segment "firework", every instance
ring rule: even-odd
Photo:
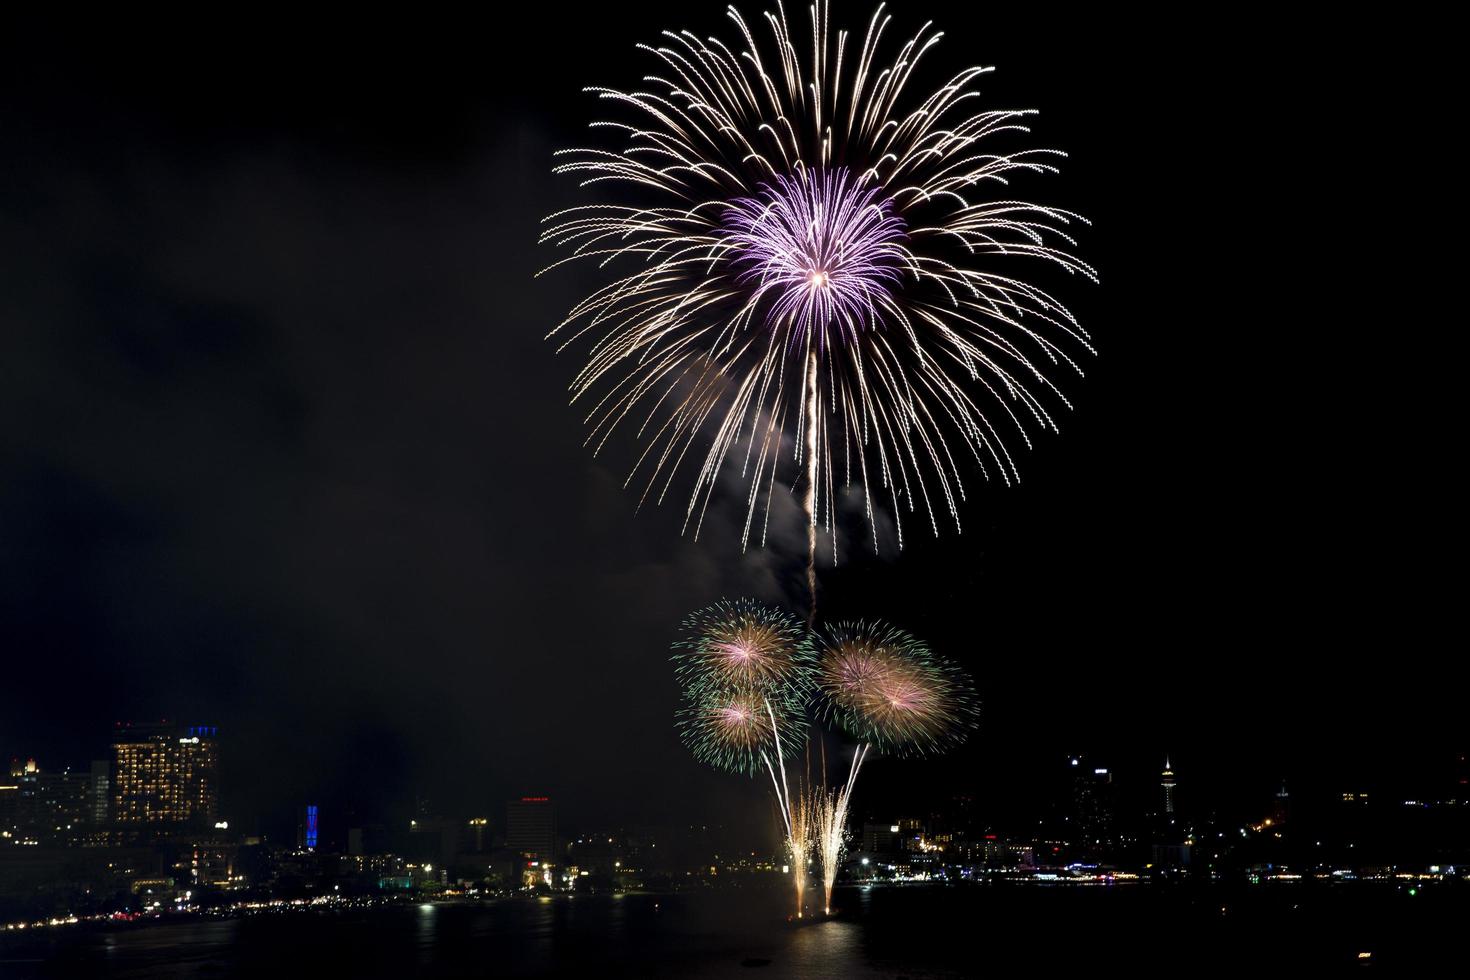
[[[788,800],[789,812],[786,823],[788,830],[787,843],[794,886],[796,918],[804,918],[805,906],[805,895],[812,848],[817,839],[817,793],[800,792]]]
[[[813,818],[812,835],[822,875],[824,898],[824,914],[832,914],[831,899],[836,876],[846,848],[848,833],[846,829],[852,783],[852,779],[839,789],[823,788],[814,792],[810,806]],[[858,768],[855,764],[850,773],[854,779]]]
[[[843,785],[821,791],[815,803],[814,836],[823,879],[825,911],[830,915],[832,890],[845,846],[851,796],[862,765],[873,747],[900,756],[934,754],[964,739],[978,714],[969,677],[952,664],[932,653],[925,644],[904,632],[882,624],[838,623],[824,629],[818,638],[819,655],[817,673],[818,703],[827,718],[858,739]]]
[[[781,6],[765,15],[764,41],[734,7],[735,45],[682,31],[640,48],[659,65],[636,91],[588,88],[617,112],[592,125],[607,143],[559,151],[555,167],[611,197],[548,216],[541,240],[570,252],[552,266],[584,259],[609,270],[608,281],[576,304],[548,336],[586,346],[586,360],[571,384],[573,402],[585,405],[589,445],[600,451],[616,429],[631,429],[642,448],[628,476],[646,500],[662,501],[683,472],[690,483],[684,523],[697,537],[722,472],[744,482],[743,545],[765,542],[775,487],[801,485],[808,530],[808,584],[815,599],[816,528],[832,529],[837,507],[849,494],[860,504],[878,549],[878,510],[891,514],[901,548],[906,516],[958,528],[968,472],[1012,484],[1019,476],[1007,441],[1030,443],[1028,429],[1056,429],[1052,411],[1067,404],[1052,375],[1080,371],[1076,357],[1092,350],[1086,334],[1064,306],[1029,277],[1043,265],[1095,279],[1067,231],[1078,215],[1014,198],[1010,179],[1054,171],[1059,150],[1013,149],[1033,110],[976,110],[977,84],[989,68],[965,67],[932,93],[911,92],[916,66],[942,36],[927,25],[901,46],[884,43],[890,21],[881,4],[862,36],[830,30],[826,1],[809,7],[811,38],[798,41]]]
[[[977,712],[973,691],[967,676],[950,662],[933,654],[926,645],[905,632],[879,624],[839,623],[825,629],[819,639],[818,688],[826,715],[862,743],[899,756],[924,755],[939,751],[963,739],[974,725]]]
[[[797,916],[801,917],[812,838],[812,816],[803,793],[790,793],[786,764],[787,752],[804,744],[808,730],[805,699],[777,688],[745,686],[721,687],[702,681],[686,689],[684,708],[679,712],[678,725],[684,740],[696,758],[714,767],[751,776],[763,770],[770,778],[773,794],[782,822],[785,844],[790,856],[796,895]]]
[[[808,633],[798,619],[779,609],[744,599],[719,602],[692,614],[683,624],[683,636],[674,644],[672,658],[686,701],[678,716],[678,728],[696,758],[714,767],[751,776],[763,770],[768,775],[781,819],[797,892],[797,916],[801,916],[812,837],[812,818],[804,793],[791,794],[787,776],[787,754],[805,743],[809,726],[806,712],[813,690],[815,656]]]
[[[677,677],[687,690],[711,689],[775,694],[778,701],[801,700],[811,687],[815,658],[809,635],[797,618],[779,609],[746,599],[721,601],[696,612],[684,621],[682,638],[675,643],[673,657]]]
[[[685,743],[697,759],[717,769],[748,775],[772,770],[773,764],[782,765],[786,753],[804,744],[808,725],[801,702],[770,693],[747,689],[706,687],[688,694],[677,718],[677,726]]]

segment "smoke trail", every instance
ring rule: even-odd
[[[804,504],[807,520],[808,555],[807,578],[809,598],[808,626],[813,626],[816,618],[817,604],[816,548],[817,536],[817,514],[816,509],[818,470],[817,439],[818,403],[817,375],[818,367],[816,350],[813,346],[808,355],[806,415],[805,421],[807,477]]]

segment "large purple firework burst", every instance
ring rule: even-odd
[[[609,143],[560,151],[556,168],[614,196],[548,216],[541,240],[571,250],[559,263],[588,259],[610,274],[550,332],[564,346],[584,342],[588,357],[571,384],[573,402],[585,405],[589,444],[600,450],[617,428],[631,429],[642,448],[627,480],[642,483],[642,500],[663,500],[682,472],[692,481],[685,521],[697,533],[724,474],[744,484],[744,543],[764,542],[776,487],[802,488],[813,579],[817,527],[829,528],[848,501],[864,512],[877,549],[881,510],[892,516],[900,548],[908,515],[958,528],[970,472],[1013,483],[1019,475],[1008,442],[1030,443],[1028,429],[1055,429],[1054,407],[1067,404],[1052,376],[1080,370],[1075,358],[1092,347],[1075,318],[1031,277],[1045,267],[1094,279],[1093,269],[1072,253],[1073,213],[1015,198],[1011,180],[1054,171],[1055,149],[1014,149],[1033,110],[975,109],[984,67],[964,68],[937,88],[914,95],[916,68],[942,36],[927,25],[895,49],[884,42],[891,19],[880,5],[863,35],[830,29],[826,1],[808,7],[811,38],[797,41],[783,6],[765,14],[766,41],[731,7],[738,41],[665,31],[661,44],[639,46],[659,64],[635,90],[588,89],[619,112],[592,125]]]
[[[753,289],[753,302],[766,307],[766,324],[777,329],[786,322],[788,343],[801,346],[813,332],[819,353],[831,343],[855,343],[860,330],[876,328],[894,306],[892,290],[900,284],[905,224],[876,186],[862,186],[843,168],[815,174],[806,170],[794,177],[778,176],[770,183],[761,185],[759,197],[735,199],[724,218],[733,264],[740,270],[735,280]]]

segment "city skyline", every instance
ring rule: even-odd
[[[1380,808],[1470,805],[1470,770],[1465,752],[1443,751],[1430,773],[1356,772],[1326,782],[1284,772],[1256,772],[1251,788],[1211,786],[1208,774],[1177,767],[1174,753],[1162,753],[1163,764],[1150,769],[1145,758],[1126,759],[1104,753],[1063,753],[1048,761],[1021,799],[1011,798],[1005,787],[987,786],[972,780],[937,782],[911,771],[914,761],[894,760],[879,768],[875,789],[855,795],[858,821],[941,812],[963,799],[971,819],[981,819],[989,829],[1026,831],[1055,818],[1075,797],[1080,780],[1106,786],[1111,808],[1137,822],[1172,816],[1233,822],[1260,820],[1291,791],[1313,812],[1330,814],[1340,800]],[[286,810],[274,812],[229,811],[219,803],[229,782],[218,760],[229,757],[229,738],[220,739],[218,726],[120,722],[113,725],[105,757],[79,763],[53,762],[30,752],[9,757],[9,781],[0,781],[0,826],[20,812],[13,801],[38,794],[20,792],[22,779],[49,781],[47,813],[76,814],[77,835],[53,839],[65,843],[101,842],[87,833],[100,828],[234,827],[235,833],[299,843],[303,833],[302,808],[321,809],[322,795],[309,793]],[[477,803],[439,806],[430,801],[445,797],[414,786],[412,806],[373,809],[358,801],[331,801],[322,837],[342,848],[353,825],[373,827],[425,820],[466,819],[515,848],[517,840],[535,832],[515,829],[515,813],[557,807],[548,791],[555,778],[546,780],[530,795],[495,798],[482,794]],[[577,812],[562,825],[582,829],[660,823],[667,826],[716,822],[734,828],[739,820],[713,821],[695,811],[664,811],[656,820],[634,807],[621,812],[594,816]],[[184,782],[192,771],[184,753],[199,751],[199,734],[204,735],[209,769],[204,776],[193,775],[197,807],[187,804]],[[136,756],[139,746],[153,750],[159,741],[167,754],[140,763]],[[768,834],[760,830],[746,833],[743,844],[760,844]],[[158,773],[170,773],[171,784],[153,790]],[[765,799],[748,808],[755,812],[772,803]]]
[[[773,516],[772,547],[744,552],[718,521],[695,543],[669,508],[641,510],[620,486],[625,459],[590,460],[564,393],[572,370],[540,338],[564,312],[564,291],[532,277],[551,256],[531,246],[542,215],[576,196],[547,171],[550,151],[581,136],[589,106],[580,86],[622,78],[630,47],[660,23],[717,28],[722,11],[669,8],[629,20],[613,9],[590,11],[567,39],[580,76],[524,87],[512,66],[456,48],[389,82],[363,50],[308,41],[332,36],[321,22],[283,44],[280,73],[255,79],[247,37],[208,56],[141,39],[139,56],[42,32],[7,61],[46,83],[5,93],[0,108],[19,168],[5,190],[12,296],[3,362],[15,366],[0,414],[0,627],[7,671],[0,731],[3,749],[85,761],[98,721],[195,713],[261,747],[234,780],[240,808],[285,812],[308,793],[346,801],[388,786],[405,806],[419,783],[456,789],[475,770],[507,798],[561,768],[568,807],[742,806],[743,789],[693,767],[668,729],[678,696],[663,659],[679,618],[718,597],[748,594],[802,608],[804,547],[794,513]],[[837,568],[818,567],[827,616],[883,615],[972,672],[983,703],[973,751],[954,763],[1019,788],[1042,760],[1077,745],[1117,752],[1175,751],[1228,784],[1266,769],[1307,774],[1323,766],[1412,767],[1458,735],[1452,713],[1424,709],[1430,628],[1445,589],[1407,558],[1432,539],[1436,479],[1413,506],[1391,469],[1363,465],[1352,425],[1303,425],[1327,405],[1349,402],[1376,323],[1401,320],[1400,303],[1327,288],[1348,267],[1356,219],[1337,207],[1354,178],[1318,167],[1312,189],[1221,152],[1216,120],[1315,76],[1313,63],[1284,58],[1246,70],[1167,48],[1121,59],[1095,37],[1147,35],[1146,17],[1096,12],[1037,33],[1031,12],[937,12],[962,54],[997,65],[986,100],[1041,108],[1035,135],[1071,154],[1048,193],[1093,221],[1087,244],[1103,287],[1064,289],[1100,345],[1060,433],[1029,450],[1020,487],[970,486],[960,535],[911,534],[904,552],[875,558],[856,541]],[[1256,228],[1226,215],[1294,213],[1305,230],[1291,267],[1252,283],[1257,308],[1291,311],[1291,330],[1269,321],[1269,344],[1237,349],[1235,312],[1209,302],[1217,273],[1255,254]],[[1254,121],[1282,159],[1349,159],[1359,116],[1351,103],[1326,102],[1309,133],[1284,114]],[[1414,459],[1422,431],[1391,397],[1380,407]],[[1212,220],[1178,227],[1179,247],[1161,255],[1151,237],[1191,209]],[[511,14],[528,37],[561,33],[547,13]],[[1393,535],[1362,530],[1369,514],[1407,523]],[[1393,658],[1396,669],[1364,675],[1360,656]],[[1192,80],[1160,93],[1161,72]]]
[[[1454,544],[1457,358],[1438,354],[1453,285],[1439,172],[1450,167],[1442,31],[1432,19],[1243,6],[1170,10],[869,0],[497,6],[489,30],[456,15],[177,18],[128,7],[70,19],[28,6],[0,34],[0,948],[0,970],[165,971],[190,949],[218,976],[252,976],[307,941],[316,973],[460,976],[464,962],[504,965],[506,974],[698,975],[760,965],[796,978],[1009,972],[1070,935],[1076,950],[1133,949],[1179,973],[1227,945],[1245,962],[1403,962],[1462,912],[1470,868],[1470,738],[1442,650],[1457,600],[1440,554]]]
[[[0,790],[0,910],[12,916],[69,902],[74,914],[64,918],[197,913],[303,901],[390,903],[410,899],[706,890],[720,885],[774,887],[779,876],[799,875],[778,839],[753,839],[738,818],[718,825],[681,825],[671,813],[658,823],[590,825],[558,820],[557,799],[543,793],[512,798],[476,815],[451,814],[420,798],[410,818],[392,821],[306,802],[296,808],[294,835],[264,830],[252,819],[219,819],[214,796],[222,781],[214,764],[222,741],[217,727],[155,723],[114,725],[111,763],[93,761],[84,774],[14,759]],[[1167,755],[1148,792],[1138,777],[1101,756],[1074,752],[1055,759],[1028,814],[1000,816],[976,793],[904,797],[860,806],[835,880],[842,888],[890,883],[1192,883],[1227,887],[1317,880],[1335,883],[1452,882],[1470,854],[1470,763],[1459,753],[1439,785],[1414,799],[1402,799],[1363,779],[1329,798],[1296,794],[1282,780],[1274,792],[1239,801],[1234,813],[1217,812],[1190,794],[1188,772]]]

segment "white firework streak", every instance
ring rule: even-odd
[[[824,897],[824,914],[832,915],[832,893],[848,841],[847,823],[852,793],[858,773],[869,751],[869,745],[861,745],[855,750],[846,782],[839,788],[823,787],[816,791],[812,805],[814,829],[813,835],[821,869]]]
[[[638,46],[662,64],[638,91],[588,88],[630,117],[591,124],[616,136],[622,147],[559,150],[555,172],[578,175],[584,187],[610,183],[630,204],[588,204],[548,216],[541,240],[571,251],[545,271],[577,259],[604,267],[636,265],[573,306],[549,335],[565,346],[587,340],[587,361],[571,382],[572,402],[587,405],[588,443],[599,451],[618,427],[632,427],[643,447],[627,478],[643,482],[640,503],[664,500],[681,469],[694,472],[684,523],[698,537],[720,474],[730,464],[747,484],[743,547],[765,543],[778,470],[793,466],[782,486],[802,484],[813,559],[816,526],[832,530],[837,490],[860,489],[875,551],[879,547],[875,497],[892,513],[901,549],[905,515],[922,515],[937,535],[942,520],[959,530],[967,467],[1011,485],[1020,477],[1002,434],[1030,443],[1028,427],[1056,430],[1049,402],[1070,407],[1047,372],[1082,370],[1068,351],[1093,352],[1087,334],[1063,304],[1021,275],[1028,260],[1096,280],[1065,228],[1084,219],[1070,212],[1003,196],[1013,175],[1053,172],[1058,150],[994,151],[994,136],[1027,132],[1028,110],[973,111],[976,83],[990,68],[968,67],[921,101],[905,97],[919,59],[943,36],[927,24],[882,67],[878,56],[890,18],[879,5],[856,52],[847,31],[829,32],[826,1],[810,6],[811,49],[798,48],[781,5],[764,16],[772,40],[763,48],[739,11],[728,9],[741,37],[737,52],[718,39],[664,31],[662,44]]]

